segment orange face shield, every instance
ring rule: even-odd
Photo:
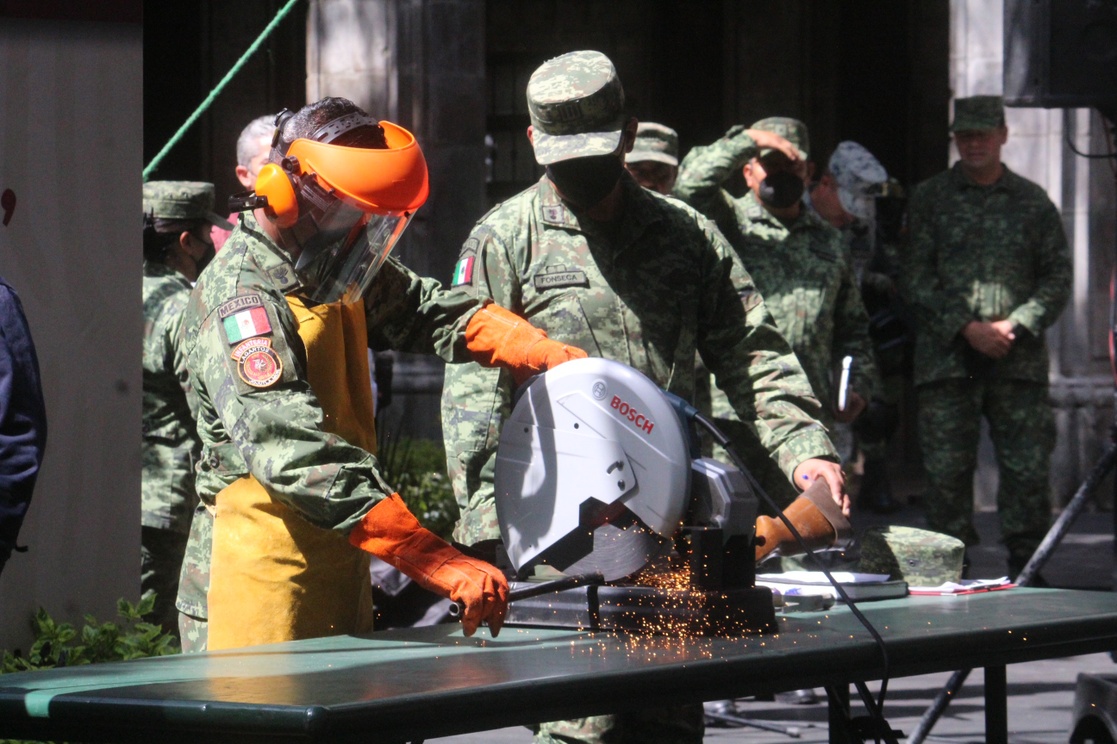
[[[429,191],[428,173],[422,151],[411,132],[389,122],[380,122],[387,148],[349,147],[316,140],[327,135],[332,140],[356,127],[377,126],[377,121],[359,114],[348,114],[342,123],[330,122],[315,133],[315,138],[299,138],[289,144],[282,162],[269,164],[262,169],[256,185],[256,195],[267,197],[267,209],[288,240],[300,248],[295,268],[304,285],[302,293],[315,302],[353,301],[364,294],[410,220],[414,211],[426,201]]]
[[[330,189],[333,197],[343,199],[362,211],[385,215],[416,211],[426,200],[429,193],[428,171],[423,154],[413,135],[401,127],[386,121],[381,123],[388,149],[368,149],[333,145],[306,139],[298,139],[291,143],[286,155],[298,159],[301,174],[312,173],[317,176],[321,185]]]

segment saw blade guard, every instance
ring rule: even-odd
[[[600,572],[609,582],[634,574],[671,546],[673,537],[680,528],[689,493],[691,462],[684,425],[661,389],[645,375],[621,363],[596,357],[567,362],[536,378],[520,396],[501,433],[494,475],[497,516],[507,554],[521,577],[541,563],[568,573]]]

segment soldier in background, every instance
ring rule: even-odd
[[[144,597],[155,594],[154,623],[177,637],[178,626],[175,600],[192,515],[198,501],[194,485],[194,467],[202,450],[196,428],[197,401],[189,381],[181,336],[183,315],[193,283],[216,253],[209,236],[211,228],[232,229],[232,225],[214,213],[214,185],[202,182],[154,181],[143,184],[143,393],[142,430],[141,589]]]
[[[924,503],[929,527],[974,545],[980,540],[973,524],[973,482],[982,417],[988,422],[999,470],[998,507],[1010,576],[1018,576],[1047,532],[1050,518],[1049,463],[1056,433],[1048,395],[1049,358],[1044,333],[1062,312],[1071,291],[1072,263],[1060,215],[1042,188],[1008,169],[1001,161],[1001,150],[1008,137],[1002,98],[991,95],[956,99],[951,129],[960,159],[950,169],[916,186],[909,204],[910,243],[901,270],[902,288],[917,324],[914,366],[920,441],[929,484]]]
[[[840,231],[852,262],[853,272],[869,317],[869,331],[880,381],[864,413],[853,424],[856,449],[863,457],[863,472],[856,499],[858,505],[880,513],[891,513],[899,507],[892,495],[888,466],[889,443],[899,421],[898,409],[910,365],[908,335],[895,281],[898,273],[898,231],[886,231],[878,218],[878,204],[898,197],[897,188],[877,159],[864,146],[852,141],[842,141],[831,155],[825,170],[810,190],[808,204],[817,215]]]
[[[624,170],[625,155],[633,146],[638,122],[625,113],[623,88],[611,61],[599,52],[577,51],[549,60],[535,71],[526,87],[531,124],[527,132],[537,161],[547,169],[540,181],[492,210],[480,220],[464,243],[453,283],[523,315],[554,338],[581,346],[593,355],[624,362],[685,399],[693,398],[696,351],[700,352],[740,416],[787,475],[805,488],[820,477],[830,485],[835,501],[848,508],[836,454],[818,422],[819,406],[794,355],[775,327],[749,275],[714,226],[695,211],[641,187]],[[493,491],[495,455],[502,425],[510,412],[515,383],[509,374],[468,364],[448,366],[441,405],[448,463],[461,514],[454,538],[478,549],[495,551],[500,538]],[[703,707],[696,705],[541,724],[536,738],[541,742],[701,742],[703,730]],[[769,143],[791,149],[789,143],[770,136]]]
[[[275,115],[265,115],[256,118],[245,127],[238,137],[236,146],[237,162],[235,169],[236,177],[246,191],[254,189],[256,180],[261,168],[267,163],[271,148],[271,141],[275,126]],[[215,249],[220,250],[231,233],[231,228],[227,229],[215,225],[211,233]],[[229,219],[235,219],[236,215],[232,214]]]
[[[840,233],[807,209],[803,201],[806,183],[810,176],[808,129],[801,121],[781,117],[768,117],[747,128],[737,125],[712,145],[693,148],[682,161],[674,194],[716,221],[754,280],[779,329],[794,350],[822,406],[819,419],[830,429],[835,422],[851,423],[864,409],[874,387],[875,366],[868,331],[868,318]],[[756,445],[719,390],[714,389],[713,414],[763,486],[782,507],[794,500],[797,490]],[[840,396],[835,384],[844,357],[853,358],[844,407],[839,407]],[[741,198],[733,198],[722,186],[740,168],[750,190]],[[789,152],[771,147],[766,140],[775,133],[794,145]]]
[[[625,167],[637,182],[646,188],[664,195],[671,195],[678,174],[678,135],[672,128],[653,122],[639,122],[632,151],[625,157]]]

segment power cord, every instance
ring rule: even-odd
[[[677,396],[667,393],[684,421],[692,421],[698,424],[710,434],[717,443],[725,449],[734,464],[741,472],[749,485],[758,496],[778,517],[788,529],[808,557],[813,558],[838,595],[847,605],[852,613],[868,632],[878,647],[882,658],[881,686],[878,699],[874,699],[864,682],[854,682],[855,686],[870,718],[869,733],[878,743],[882,740],[888,744],[899,744],[897,735],[886,722],[882,714],[890,675],[890,665],[884,640],[829,571],[806,544],[800,533],[775,502],[760,485],[733,448],[729,439],[711,420],[700,413],[696,408]]]

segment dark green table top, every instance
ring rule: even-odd
[[[633,708],[877,679],[883,675],[882,652],[847,607],[778,617],[778,634],[735,638],[676,638],[507,627],[493,640],[486,629],[467,639],[455,625],[377,632],[364,637],[343,636],[225,651],[0,676],[0,736],[99,741],[285,741],[404,741]],[[1117,593],[1019,588],[958,597],[912,597],[858,604],[886,642],[890,677],[1006,664],[1117,649]]]

